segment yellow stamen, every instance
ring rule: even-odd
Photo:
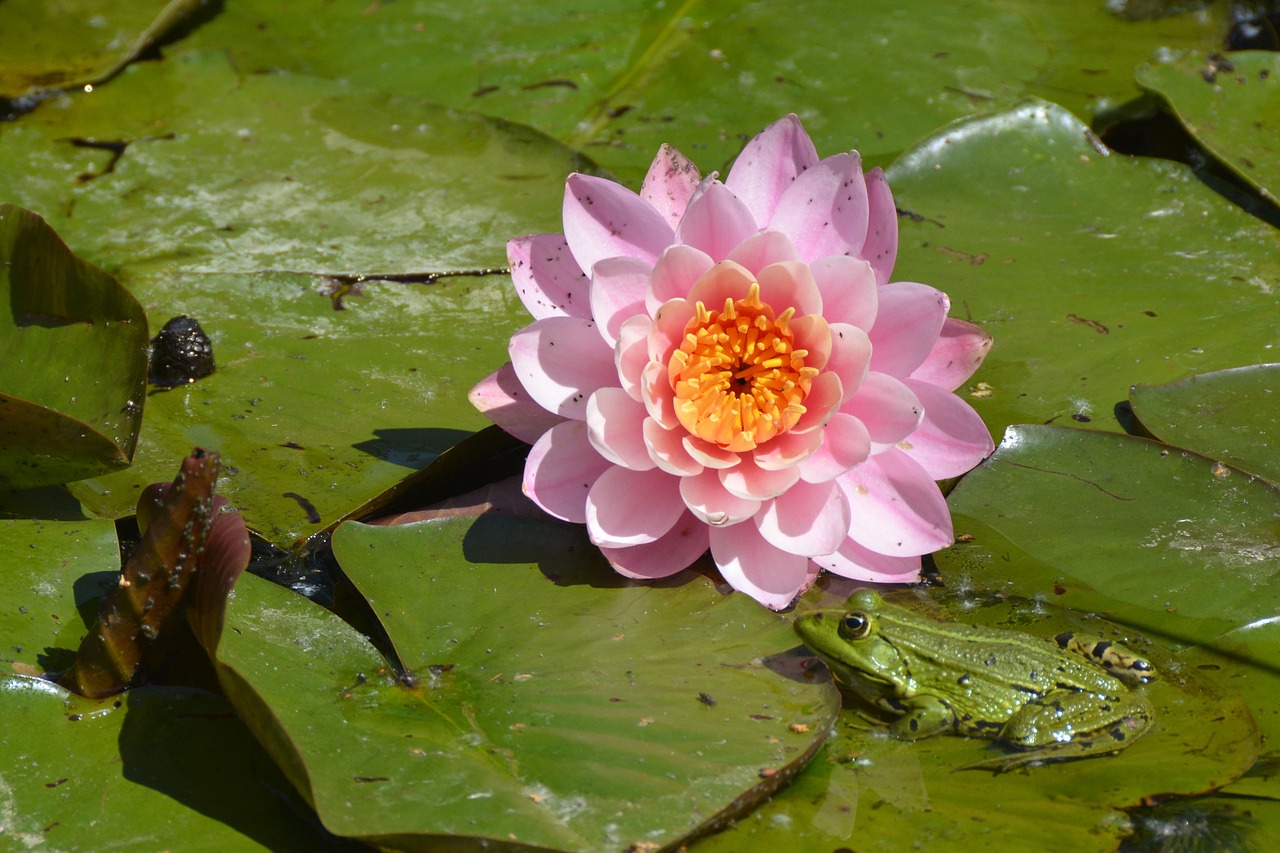
[[[676,412],[682,424],[695,436],[733,452],[748,451],[795,426],[806,410],[803,403],[819,370],[805,365],[808,350],[796,349],[790,323],[796,311],[791,307],[775,317],[772,307],[761,301],[759,283],[752,282],[744,299],[727,298],[721,311],[709,311],[702,302],[696,303],[695,314],[686,327],[683,341],[668,363],[668,374],[675,392]]]

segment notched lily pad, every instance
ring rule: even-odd
[[[147,323],[140,304],[112,277],[75,256],[41,217],[15,205],[0,204],[0,300],[9,310],[0,310],[0,361],[7,366],[0,388],[0,489],[27,489],[87,478],[129,465],[134,451],[141,422],[147,353]]]
[[[630,585],[608,569],[578,527],[541,519],[483,516],[384,528],[346,523],[334,533],[334,554],[375,611],[405,669],[399,673],[344,621],[285,591],[245,577],[232,602],[218,657],[224,688],[331,831],[400,849],[542,848],[580,850],[667,848],[692,834],[708,831],[767,797],[817,752],[837,709],[832,685],[776,674],[761,658],[797,645],[788,625],[741,594],[725,596],[697,575],[657,586]]]
[[[1129,396],[1135,415],[1148,431],[1166,443],[1191,450],[1264,478],[1274,485],[1280,486],[1280,462],[1275,453],[1275,446],[1280,437],[1280,364],[1262,364],[1200,374],[1160,386],[1134,385]]]

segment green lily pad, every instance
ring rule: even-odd
[[[73,493],[93,513],[115,517],[130,513],[143,485],[168,478],[172,463],[198,444],[221,453],[227,468],[219,490],[243,511],[249,525],[282,548],[330,526],[486,422],[465,399],[471,385],[506,361],[506,339],[529,319],[504,276],[433,279],[432,273],[501,269],[508,235],[556,228],[564,175],[590,165],[578,155],[533,131],[411,98],[358,90],[347,84],[289,75],[239,77],[224,55],[186,53],[160,70],[132,67],[112,84],[57,111],[36,111],[6,131],[6,155],[29,166],[0,172],[0,192],[48,210],[82,250],[116,270],[149,306],[156,328],[178,313],[198,318],[213,342],[218,371],[203,381],[151,396],[135,465],[128,471],[78,484]],[[68,139],[125,139],[123,153],[108,172],[109,152],[75,147]],[[383,283],[364,278],[418,276],[417,283]]]
[[[1183,53],[1171,62],[1145,64],[1137,70],[1137,80],[1140,85],[1164,99],[1187,131],[1224,165],[1274,204],[1280,204],[1280,146],[1277,142],[1271,117],[1280,112],[1280,55],[1270,51],[1245,51],[1207,56],[1201,51]]]
[[[963,479],[949,499],[957,530],[973,537],[935,556],[948,584],[973,583],[1030,597],[1040,597],[1086,612],[1100,612],[1175,648],[1213,644],[1218,637],[1272,617],[1280,603],[1273,553],[1276,547],[1280,492],[1275,486],[1192,452],[1134,437],[1063,428],[1012,426],[994,455]]]
[[[724,595],[699,575],[653,586],[630,585],[610,571],[576,525],[492,515],[385,528],[345,524],[334,533],[335,556],[369,601],[408,673],[397,678],[389,663],[344,622],[285,590],[245,576],[230,605],[218,657],[223,687],[332,832],[402,849],[465,849],[489,845],[577,850],[624,849],[631,843],[664,847],[720,823],[766,797],[815,753],[837,711],[834,689],[783,667],[795,641],[788,625],[741,595]]]
[[[284,548],[327,528],[436,457],[486,422],[466,401],[467,390],[506,359],[506,339],[529,319],[509,285],[496,277],[452,279],[429,285],[366,282],[337,309],[312,276],[274,274],[182,277],[192,288],[168,298],[169,311],[200,317],[212,341],[219,370],[205,380],[150,395],[135,464],[128,469],[72,485],[70,490],[91,511],[108,516],[128,515],[145,485],[171,477],[174,461],[197,445],[221,453],[224,464],[217,490],[242,512],[249,527]]]
[[[1192,794],[1219,787],[1247,771],[1258,753],[1258,731],[1242,699],[1156,648],[1140,644],[1135,647],[1155,663],[1163,678],[1142,688],[1156,709],[1154,727],[1119,755],[1030,767],[1002,774],[956,769],[999,754],[988,741],[943,735],[912,742],[898,740],[867,721],[851,705],[843,711],[835,735],[817,761],[773,801],[725,833],[693,847],[699,853],[859,848],[882,850],[961,849],[1114,850],[1130,829],[1121,809],[1164,795]],[[1068,629],[1112,638],[1115,627],[1026,601],[937,592],[900,594],[898,603],[935,610],[942,600],[966,623],[1011,628],[1047,637]],[[1204,718],[1214,717],[1214,749],[1204,750]]]
[[[128,465],[132,457],[141,420],[147,361],[147,324],[141,307],[129,292],[101,270],[77,258],[42,218],[14,205],[0,203],[0,298],[10,309],[0,313],[0,359],[8,368],[0,382],[0,489],[30,489],[89,477]]]
[[[390,3],[331,5],[317,9],[250,0],[234,4],[190,41],[191,49],[224,48],[248,71],[286,70],[341,79],[394,91],[421,91],[441,102],[534,126],[589,154],[632,184],[638,182],[661,143],[673,143],[707,170],[723,168],[751,135],[786,112],[799,112],[824,152],[858,147],[871,162],[884,163],[938,126],[962,116],[1007,105],[1029,94],[1052,98],[1083,115],[1138,96],[1131,69],[1163,50],[1214,49],[1228,27],[1225,10],[1130,22],[1109,13],[1104,3],[1050,3],[1022,0],[994,4],[968,0],[918,7],[885,0],[862,0],[846,10],[821,0],[776,4],[735,0],[656,4],[642,0],[522,4],[483,0],[467,5]]]
[[[1057,422],[1114,425],[1113,411],[1135,381],[1154,385],[1197,373],[1266,361],[1275,337],[1273,289],[1280,289],[1280,234],[1216,196],[1180,165],[1122,157],[1109,152],[1078,119],[1053,104],[1033,102],[1008,111],[960,122],[919,143],[887,172],[903,217],[897,278],[931,283],[951,295],[953,315],[979,323],[996,341],[974,382],[962,390],[996,434],[1008,424]]]
[[[1137,385],[1130,390],[1130,399],[1136,417],[1149,432],[1168,444],[1188,449],[1264,478],[1274,485],[1280,486],[1280,463],[1275,454],[1275,443],[1280,437],[1280,364],[1264,364],[1200,374],[1160,386]]]
[[[117,3],[100,0],[60,0],[56,4],[38,0],[7,0],[0,10],[0,104],[7,100],[25,108],[47,95],[65,89],[103,82],[178,29],[189,25],[206,9],[206,0],[145,0],[141,2]]]
[[[65,669],[71,665],[81,638],[96,618],[102,594],[118,581],[121,562],[115,527],[111,521],[62,522],[14,519],[0,521],[0,599],[5,604],[0,610],[0,663],[5,673],[16,672],[29,675]]]
[[[3,784],[0,788],[0,836],[15,849],[94,850],[118,849],[240,851],[341,851],[353,848],[323,831],[289,792],[287,783],[221,697],[193,689],[147,687],[99,701],[82,699],[48,682],[28,677],[0,676],[0,713],[5,721],[0,747]]]

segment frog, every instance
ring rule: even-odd
[[[1007,754],[956,769],[986,769],[999,772],[1029,765],[1114,754],[1128,748],[1152,726],[1155,711],[1140,686],[1159,678],[1150,662],[1119,644],[1066,631],[1049,640],[1017,631],[938,621],[884,600],[876,591],[866,589],[856,592],[841,610],[812,610],[795,617],[794,628],[806,645],[827,665],[840,689],[894,716],[889,732],[907,741],[948,733],[993,740]]]

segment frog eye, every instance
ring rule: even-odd
[[[860,611],[850,611],[843,616],[837,632],[844,638],[850,640],[858,640],[867,635],[870,629],[871,621],[867,614]]]

